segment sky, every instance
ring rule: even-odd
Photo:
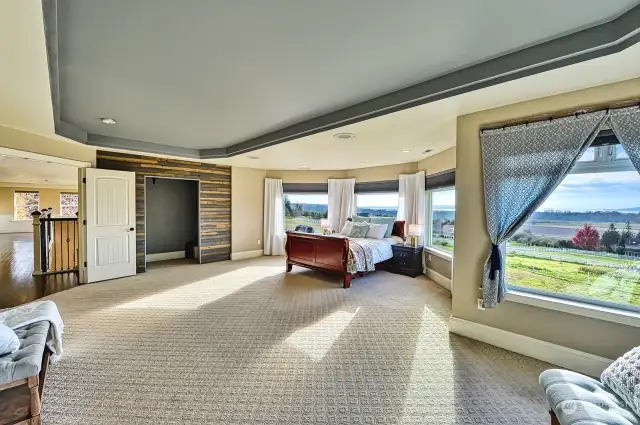
[[[635,171],[577,174],[569,174],[565,179],[537,211],[542,211],[550,209],[576,211],[614,210],[627,208],[640,207],[640,175]],[[398,194],[362,194],[357,196],[357,206],[362,207],[398,207]],[[288,194],[292,203],[328,204],[328,194]],[[433,205],[455,207],[455,190],[433,191]]]
[[[543,211],[549,209],[579,211],[613,210],[625,208],[640,207],[640,175],[635,171],[580,174],[570,174],[565,179],[537,211]]]

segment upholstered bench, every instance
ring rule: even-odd
[[[41,424],[40,414],[41,402],[43,392],[47,366],[49,361],[50,352],[46,345],[50,325],[49,321],[42,321],[14,330],[20,342],[20,348],[14,352],[0,356],[0,425],[10,424],[31,425]]]
[[[540,383],[546,394],[550,405],[551,425],[640,425],[640,418],[627,406],[623,400],[610,389],[599,381],[572,371],[556,369],[550,369],[540,374]]]

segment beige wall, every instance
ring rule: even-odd
[[[326,183],[327,179],[332,178],[345,178],[346,174],[345,171],[337,170],[266,170],[266,177],[271,178],[278,178],[283,180],[283,183]]]
[[[0,146],[13,149],[79,161],[88,162],[95,166],[96,162],[96,149],[76,142],[64,140],[57,136],[47,137],[7,127],[0,126]]]
[[[399,174],[407,174],[414,173],[419,170],[416,162],[409,163],[347,170],[270,170],[266,172],[268,178],[281,178],[284,183],[326,183],[327,179],[332,178],[355,178],[359,182],[397,180]]]
[[[392,180],[398,180],[398,174],[410,174],[418,172],[417,163],[413,162],[411,163],[399,164],[364,168],[349,170],[346,171],[346,177],[355,177],[357,182],[387,181]]]
[[[448,279],[451,279],[452,273],[452,261],[448,259],[443,258],[431,253],[427,252],[427,256],[425,260],[425,264],[427,268],[443,276]],[[429,261],[429,255],[431,259]]]
[[[235,167],[231,168],[231,208],[232,212],[231,229],[231,253],[235,253],[247,251],[262,250],[263,228],[264,180],[267,172],[263,170]]]
[[[623,82],[530,101],[459,117],[457,122],[456,169],[456,214],[455,255],[453,295],[453,316],[608,358],[614,359],[640,342],[640,328],[622,325],[510,302],[505,302],[494,309],[482,311],[477,309],[476,304],[482,279],[483,264],[489,251],[490,241],[487,233],[484,210],[482,168],[479,130],[482,125],[563,110],[627,99],[640,96],[640,78]]]
[[[14,193],[16,190],[37,191],[40,193],[40,209],[52,207],[54,216],[60,215],[60,192],[69,192],[73,193],[78,192],[76,188],[59,189],[47,188],[17,187],[0,187],[0,233],[9,233],[32,232],[33,228],[31,221],[13,221],[14,207]]]
[[[427,175],[435,174],[456,168],[456,146],[451,148],[420,161],[417,165],[417,170],[420,171],[424,170]]]

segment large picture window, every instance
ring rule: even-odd
[[[315,233],[322,233],[320,219],[327,218],[328,208],[328,194],[317,193],[319,194],[284,193],[285,215],[285,230],[294,230],[299,226],[304,226],[311,227]]]
[[[427,220],[426,245],[449,254],[453,254],[455,222],[455,188],[444,188],[432,190],[427,192],[427,203],[428,207],[427,216]]]
[[[640,178],[620,145],[592,148],[589,159],[580,161],[552,194],[508,242],[505,273],[508,285],[515,289],[640,311]]]
[[[361,216],[370,217],[378,216],[379,217],[397,217],[398,205],[398,192],[393,193],[365,193],[356,195],[357,215]]]
[[[78,210],[78,193],[60,193],[60,215],[63,217],[76,217]]]
[[[14,191],[14,220],[32,220],[31,214],[34,212],[39,210],[39,192],[29,191]]]

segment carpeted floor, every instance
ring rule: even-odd
[[[261,258],[251,260],[203,265],[175,265],[157,268],[135,277],[77,287],[48,297],[57,303],[66,322],[64,359],[50,367],[43,407],[44,424],[476,424],[548,424],[545,404],[536,377],[548,364],[448,333],[451,298],[448,292],[425,278],[413,279],[380,271],[355,280],[351,289],[343,290],[337,277],[294,267],[293,273],[285,275],[283,258]]]

